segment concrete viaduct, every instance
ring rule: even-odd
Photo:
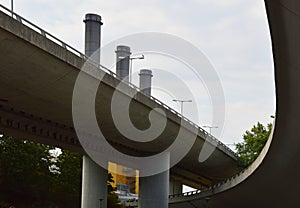
[[[0,102],[0,128],[2,133],[21,139],[27,139],[41,143],[57,146],[85,154],[75,132],[72,117],[72,95],[75,82],[79,72],[86,60],[85,56],[73,48],[16,14],[10,16],[10,12],[1,6],[0,19]],[[104,135],[108,138],[108,142],[116,149],[127,154],[137,156],[147,156],[161,152],[174,142],[180,126],[184,127],[186,134],[196,134],[196,139],[191,149],[181,161],[167,172],[158,182],[157,178],[146,177],[141,179],[141,184],[148,184],[140,187],[140,206],[144,208],[156,206],[161,207],[168,207],[168,199],[169,179],[170,177],[170,194],[181,194],[180,185],[185,184],[200,189],[209,188],[225,180],[238,173],[240,169],[237,163],[237,156],[226,146],[211,136],[205,131],[158,100],[141,93],[131,85],[124,85],[123,95],[128,96],[125,92],[132,92],[136,93],[131,103],[131,121],[142,130],[149,126],[148,115],[152,108],[161,108],[167,116],[167,125],[164,131],[156,140],[142,144],[128,139],[118,132],[111,117],[110,106],[112,95],[116,87],[121,81],[115,74],[102,67],[91,64],[90,67],[97,70],[104,77],[97,93],[95,108],[99,125]],[[82,202],[82,207],[97,207],[101,196],[105,203],[106,193],[105,189],[107,171],[97,166],[88,156],[84,156]],[[216,147],[209,159],[202,163],[198,163],[198,155],[205,141]],[[172,199],[172,206],[179,208],[181,203]],[[87,79],[93,80],[98,78],[92,76]],[[153,193],[159,194],[157,199]]]

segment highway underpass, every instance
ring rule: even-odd
[[[23,24],[25,20],[16,14],[14,19],[7,14],[0,12],[0,55],[1,59],[0,66],[0,128],[3,133],[21,139],[28,139],[38,142],[52,145],[83,153],[82,148],[74,130],[72,118],[72,96],[74,84],[78,74],[85,61],[84,55],[37,27],[31,24],[31,28]],[[192,148],[182,160],[170,170],[171,177],[184,184],[200,189],[204,189],[224,180],[239,172],[240,168],[237,163],[237,156],[226,146],[212,137],[205,131],[177,113],[159,101],[138,92],[131,103],[131,118],[134,124],[143,129],[148,127],[149,123],[147,115],[152,108],[161,108],[167,115],[167,127],[157,139],[142,145],[137,142],[124,138],[116,129],[111,118],[110,105],[112,93],[120,81],[112,72],[99,70],[99,73],[103,74],[104,78],[100,85],[96,101],[96,108],[98,123],[104,134],[108,136],[110,144],[120,151],[135,156],[144,156],[156,154],[167,148],[175,140],[180,125],[183,125],[187,132],[197,132],[197,138]],[[206,139],[212,146],[216,145],[217,147],[209,159],[202,163],[198,163],[198,155]],[[125,85],[124,96],[127,96],[125,92],[139,90],[131,86]],[[91,80],[96,78],[90,76]]]

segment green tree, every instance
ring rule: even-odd
[[[250,131],[246,131],[244,135],[243,136],[243,140],[241,143],[237,143],[236,146],[237,153],[239,156],[241,165],[246,167],[250,165],[258,156],[263,148],[269,137],[272,128],[272,124],[270,122],[265,128],[265,126],[258,122],[256,126],[255,124]]]
[[[37,201],[48,201],[50,195],[50,191],[52,183],[53,175],[49,168],[53,165],[53,161],[49,151],[54,148],[52,147],[23,140],[15,140],[4,135],[0,140],[0,193],[2,200],[9,202],[18,203],[15,201],[22,201],[23,203]]]
[[[114,192],[116,189],[116,187],[113,187],[112,184],[114,181],[113,177],[111,173],[109,173],[108,176],[107,188],[108,194],[107,207],[110,208],[122,208],[122,204],[121,206],[120,202],[118,198],[118,195]]]
[[[7,136],[0,137],[0,207],[7,206],[12,203],[17,207],[62,207],[67,208],[80,207],[81,193],[82,155],[80,154],[65,150],[61,150],[61,154],[55,155],[51,153],[56,148],[24,140],[16,140]],[[121,207],[119,203],[118,197],[115,193],[115,187],[112,186],[113,178],[109,173],[108,182],[108,204],[109,208],[117,208]]]
[[[56,200],[61,202],[59,203],[65,207],[80,207],[81,186],[82,166],[82,155],[78,153],[73,152],[66,150],[62,150],[61,154],[59,154],[55,160],[56,162],[54,167],[55,175],[55,179],[53,185],[53,190]]]

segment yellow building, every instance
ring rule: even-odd
[[[112,186],[117,188],[118,191],[122,191],[127,193],[138,194],[139,190],[138,189],[139,185],[139,181],[138,178],[139,174],[138,170],[135,170],[131,168],[116,164],[116,163],[109,162],[108,167],[109,173],[111,173],[113,177],[114,183],[112,183]],[[122,173],[123,174],[118,174],[118,173]]]

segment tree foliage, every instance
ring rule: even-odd
[[[108,188],[107,187],[108,192],[108,196],[107,207],[110,208],[122,208],[121,204],[120,206],[120,200],[119,202],[118,195],[114,192],[116,189],[116,187],[114,187],[111,185],[114,181],[113,177],[111,173],[109,173],[108,176],[108,184],[107,182]]]
[[[53,186],[54,198],[58,201],[65,207],[80,207],[81,185],[82,155],[78,153],[71,152],[66,150],[62,150],[61,154],[55,159],[56,162],[54,166],[56,167],[55,169],[56,173],[54,179]]]
[[[77,153],[71,152],[66,150],[62,150],[62,151],[57,158],[55,165],[57,168],[58,173],[56,175],[56,182],[59,190],[58,191],[62,193],[80,194],[81,179],[82,159],[82,155]],[[70,183],[70,180],[72,180],[72,183]]]
[[[239,155],[241,164],[243,166],[249,166],[258,156],[263,148],[269,137],[272,128],[272,124],[271,123],[266,126],[266,127],[260,123],[258,121],[257,125],[254,125],[250,131],[246,131],[244,135],[243,136],[243,140],[241,143],[237,143],[236,146],[237,154]]]
[[[66,208],[80,207],[81,191],[82,155],[77,153],[71,152],[63,149],[60,154],[56,155],[50,152],[56,148],[24,140],[15,140],[6,136],[0,137],[0,207],[13,204],[17,207],[32,207],[57,208],[61,207]],[[108,203],[109,207],[114,208],[120,207],[118,197],[114,192],[115,188],[109,184],[114,180],[109,174],[108,189]]]
[[[14,140],[8,137],[3,136],[0,141],[0,194],[2,198],[9,202],[13,202],[19,200],[24,202],[24,203],[32,201],[48,201],[49,193],[53,181],[52,179],[54,175],[49,169],[53,164],[49,151],[54,148],[48,146],[25,141]]]

